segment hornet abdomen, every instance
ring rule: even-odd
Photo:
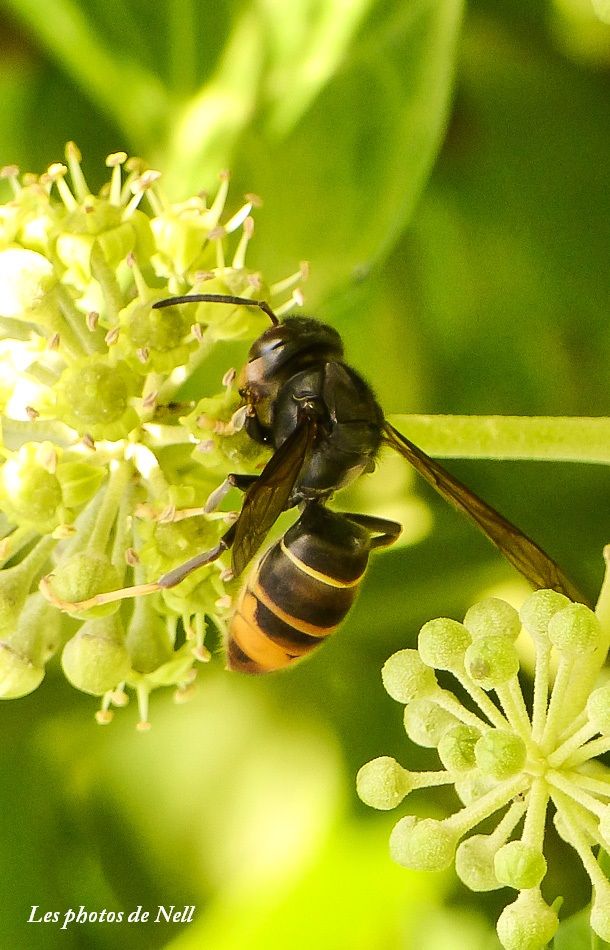
[[[250,572],[229,627],[228,662],[230,668],[254,674],[273,671],[286,666],[310,652],[332,634],[345,617],[354,601],[367,566],[372,543],[371,532],[346,516],[333,512],[318,504],[308,504],[299,519],[282,538],[266,551]]]

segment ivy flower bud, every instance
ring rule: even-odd
[[[127,678],[131,670],[131,664],[129,654],[124,642],[124,632],[118,613],[111,617],[97,618],[86,621],[65,646],[61,657],[63,670],[69,682],[79,690],[93,695],[100,696],[112,689]]]
[[[380,810],[386,810],[396,807],[411,790],[412,786],[408,772],[392,758],[387,756],[383,756],[369,762],[360,769],[357,775],[357,791],[360,798],[365,804]]]
[[[519,612],[520,620],[534,638],[548,639],[548,623],[554,614],[568,605],[570,601],[562,594],[553,590],[544,589],[536,591],[525,600]]]
[[[503,947],[507,950],[543,950],[552,939],[557,930],[558,920],[556,912],[544,902],[538,888],[522,890],[516,900],[502,911],[497,923],[497,932]]]
[[[138,422],[137,414],[129,402],[130,398],[136,392],[132,374],[124,362],[113,366],[102,360],[89,359],[86,363],[72,365],[65,370],[56,386],[57,410],[65,422],[82,435],[87,434],[94,439],[116,440],[125,437]]]
[[[491,775],[485,774],[476,767],[467,771],[454,773],[455,790],[460,800],[466,805],[476,802],[496,786],[497,782]]]
[[[497,843],[494,836],[477,834],[471,836],[460,843],[456,851],[456,872],[464,884],[471,890],[477,892],[485,892],[499,889],[502,886],[496,877],[494,861],[497,850]]]
[[[548,628],[549,638],[558,651],[569,656],[575,656],[592,651],[597,647],[602,635],[601,627],[594,613],[584,605],[573,603],[556,612],[549,621]]]
[[[445,733],[455,724],[456,720],[453,715],[429,699],[417,699],[405,705],[404,716],[404,726],[407,736],[416,744],[423,747],[433,748],[437,747]]]
[[[12,628],[17,622],[31,585],[31,578],[23,572],[20,564],[12,568],[6,569],[0,572],[0,630],[6,630]]]
[[[466,651],[465,660],[466,669],[470,677],[485,690],[491,690],[505,683],[517,674],[519,669],[519,658],[512,640],[502,635],[479,636]]]
[[[17,624],[35,575],[41,570],[54,546],[54,542],[50,537],[40,540],[27,556],[15,566],[0,571],[0,631],[11,631]]]
[[[157,611],[151,599],[141,598],[135,601],[134,609],[127,628],[126,646],[129,653],[132,667],[136,672],[144,674],[150,673],[157,669],[170,660],[173,654],[173,642],[169,632],[167,618],[163,618]]]
[[[425,665],[416,650],[401,650],[390,657],[386,662],[382,671],[382,677],[385,689],[393,698],[400,702],[407,703],[418,698],[423,698],[435,692],[437,688],[436,678],[433,671]]]
[[[88,599],[97,593],[114,590],[120,587],[121,579],[117,570],[105,555],[89,551],[81,551],[58,563],[47,582],[52,595],[60,601],[68,603],[76,603]],[[120,604],[116,602],[93,607],[86,611],[70,611],[71,615],[85,619],[94,616],[105,616],[118,610]]]
[[[28,527],[45,533],[53,530],[64,518],[62,487],[56,471],[49,471],[50,467],[44,456],[53,457],[54,450],[50,443],[27,443],[21,447],[15,455],[7,460],[0,470],[0,502],[5,513],[10,520],[23,527]]]
[[[593,690],[588,699],[586,708],[589,720],[593,729],[605,736],[610,736],[610,683]]]
[[[153,301],[134,299],[119,315],[121,331],[119,335],[117,351],[126,361],[132,370],[141,375],[145,375],[152,371],[162,373],[169,373],[176,367],[186,363],[197,346],[196,339],[187,339],[193,320],[188,308],[176,306],[159,309],[153,309],[151,305]]]
[[[20,698],[34,691],[43,680],[45,673],[44,667],[38,666],[11,646],[6,640],[0,640],[0,699],[11,699]]]
[[[499,780],[508,778],[518,773],[523,767],[526,757],[526,748],[522,738],[512,733],[499,730],[489,730],[477,740],[474,749],[475,758],[478,768],[485,774]]]
[[[84,461],[59,462],[56,472],[61,489],[63,502],[66,509],[78,509],[92,498],[100,487],[104,479],[104,472],[99,466],[95,466]]]
[[[135,251],[137,238],[142,236],[142,227],[136,228],[133,220],[121,222],[121,210],[105,201],[89,196],[85,208],[71,214],[68,220],[66,229],[57,234],[56,251],[59,258],[66,267],[70,280],[84,284],[88,283],[101,266],[117,268],[129,254]]]
[[[390,851],[394,860],[403,866],[416,870],[438,871],[446,869],[454,860],[458,837],[455,831],[445,822],[430,818],[417,821],[409,815],[396,824],[390,836]]]
[[[446,769],[452,772],[464,772],[476,767],[475,747],[481,736],[480,732],[474,728],[458,722],[445,731],[437,744],[439,757]]]
[[[202,256],[210,232],[218,223],[218,214],[213,214],[200,196],[193,196],[185,201],[169,207],[165,207],[150,221],[155,243],[155,261],[157,270],[169,277],[175,272],[184,273],[190,270],[205,269],[207,262]],[[223,202],[227,194],[227,178],[222,178],[220,200]]]
[[[441,618],[427,622],[421,629],[418,639],[418,651],[424,663],[433,668],[447,670],[462,670],[464,661],[464,655],[471,642],[471,637],[464,625],[448,618]]]
[[[21,612],[14,630],[0,635],[0,698],[7,699],[19,698],[28,694],[38,687],[45,674],[45,664],[58,648],[60,640],[60,615],[37,592],[29,595]]]
[[[522,841],[515,840],[507,843],[496,853],[494,864],[495,873],[499,882],[519,890],[537,887],[545,876],[547,867],[545,858],[541,850]]]
[[[470,607],[464,618],[464,625],[470,634],[473,640],[477,638],[492,635],[503,635],[514,641],[520,633],[521,623],[518,612],[508,603],[498,598],[490,597]]]

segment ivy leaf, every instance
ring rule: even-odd
[[[318,297],[368,270],[392,245],[407,222],[433,162],[445,127],[453,72],[454,52],[460,20],[461,0],[419,0],[408,5],[376,6],[341,69],[317,96],[308,112],[277,150],[268,130],[277,128],[278,110],[267,115],[267,133],[249,134],[243,142],[237,167],[239,183],[264,195],[266,205],[256,221],[262,234],[256,243],[267,250],[259,262],[271,274],[304,257],[312,262],[312,278],[307,297]]]
[[[91,9],[70,0],[53,0],[51,9],[32,0],[6,0],[6,4],[36,38],[38,42],[98,107],[102,113],[112,117],[131,143],[153,143],[169,107],[167,91],[155,72],[139,61],[129,46],[117,47],[96,21]],[[124,26],[127,36],[138,34],[137,22],[131,17]],[[123,16],[130,8],[121,6]]]

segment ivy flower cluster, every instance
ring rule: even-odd
[[[210,657],[204,642],[206,617],[221,630],[230,610],[229,573],[220,562],[198,571],[176,588],[129,603],[107,603],[82,612],[65,607],[103,592],[150,581],[216,543],[231,514],[205,511],[203,502],[230,471],[248,471],[261,462],[258,449],[240,429],[235,372],[213,381],[201,366],[219,342],[254,339],[267,325],[259,310],[210,303],[152,309],[154,302],[175,295],[201,292],[269,299],[279,315],[299,304],[304,268],[270,287],[246,263],[246,251],[253,232],[253,195],[232,214],[225,212],[230,177],[224,172],[212,200],[201,194],[178,204],[164,198],[158,173],[120,151],[107,157],[108,179],[98,194],[92,194],[83,174],[78,149],[70,142],[64,163],[54,164],[41,176],[22,175],[12,166],[1,170],[13,195],[0,209],[0,698],[23,697],[41,684],[49,658],[60,652],[64,674],[74,687],[102,698],[97,721],[109,722],[112,707],[126,704],[128,686],[137,692],[142,730],[148,726],[148,695],[157,686],[175,686],[179,700],[189,694],[198,663]],[[198,372],[207,396],[189,403],[181,401],[182,389]]]
[[[452,784],[463,806],[447,818],[404,816],[395,824],[389,840],[392,859],[410,869],[433,871],[454,866],[465,886],[478,893],[508,887],[518,892],[516,899],[505,907],[496,923],[500,941],[507,950],[536,950],[547,945],[558,927],[557,900],[547,904],[541,890],[547,867],[544,851],[547,817],[552,813],[555,830],[575,851],[591,880],[593,896],[589,925],[603,940],[610,941],[610,884],[596,858],[596,848],[610,849],[610,770],[596,758],[610,749],[610,683],[599,676],[610,642],[610,545],[606,551],[606,576],[595,612],[552,590],[539,590],[527,598],[518,612],[502,599],[488,598],[470,607],[462,623],[444,617],[427,622],[419,632],[418,649],[403,649],[389,658],[383,669],[383,684],[392,698],[404,704],[404,727],[411,742],[437,750],[443,769],[426,772],[409,771],[392,758],[384,755],[364,765],[356,778],[359,796],[366,804],[382,810],[396,808],[412,790]],[[516,640],[522,629],[533,639],[536,660],[531,708],[526,704],[518,678],[520,663]],[[437,681],[436,670],[456,683],[465,703]],[[477,826],[496,818],[494,830],[477,833]]]

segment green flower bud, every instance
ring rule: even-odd
[[[124,643],[124,633],[119,615],[115,613],[112,617],[96,618],[85,622],[65,646],[62,655],[62,665],[65,675],[72,685],[84,692],[99,696],[111,690],[128,677],[131,671],[130,657]]]
[[[142,375],[148,374],[151,370],[160,373],[169,373],[177,366],[186,364],[191,353],[198,345],[195,339],[186,340],[194,319],[189,307],[181,306],[153,309],[151,305],[153,300],[143,301],[138,298],[131,302],[120,314],[121,331],[118,342],[118,352],[128,361],[131,368]],[[161,299],[161,295],[155,295],[155,299]]]
[[[556,912],[544,902],[538,888],[521,891],[514,903],[504,908],[497,922],[497,933],[505,950],[543,950],[555,934],[558,926],[558,920]]]
[[[69,425],[82,435],[88,434],[94,439],[116,440],[124,437],[138,424],[138,418],[133,407],[129,405],[129,399],[135,392],[133,376],[126,364],[122,363],[112,366],[101,358],[96,359],[90,358],[87,362],[68,367],[62,374],[56,388],[59,416]]]
[[[513,640],[520,634],[521,624],[518,612],[508,603],[498,598],[489,597],[471,606],[464,617],[464,625],[474,639],[491,635],[501,635]]]
[[[0,471],[0,496],[3,510],[10,520],[22,527],[30,527],[41,533],[51,532],[64,518],[62,490],[58,476],[49,470],[49,464],[45,464],[45,454],[49,457],[55,448],[49,443],[25,443],[13,457],[8,459]]]
[[[106,232],[118,227],[121,222],[121,209],[105,200],[91,194],[84,193],[90,189],[87,185],[80,196],[81,200],[78,206],[65,217],[64,224],[66,234],[99,236]],[[114,264],[118,264],[131,249],[131,245],[126,245],[123,249],[123,253],[118,256]],[[67,263],[71,261],[68,256]]]
[[[536,887],[540,884],[546,873],[547,865],[542,851],[520,840],[516,840],[507,843],[497,851],[494,862],[495,873],[499,883],[521,890]]]
[[[458,876],[469,889],[476,892],[485,892],[499,889],[501,885],[496,876],[494,868],[494,859],[497,848],[497,844],[492,836],[477,834],[466,839],[459,844],[456,852],[455,865]]]
[[[132,669],[141,674],[151,673],[170,660],[173,655],[173,642],[169,632],[167,619],[162,617],[157,611],[152,600],[148,596],[135,599],[134,609],[127,628],[126,645],[130,656]]]
[[[432,701],[427,699],[418,699],[406,704],[404,712],[404,725],[406,733],[411,741],[422,747],[436,748],[441,738],[450,727],[454,725],[456,721],[455,717]]]
[[[466,772],[456,774],[455,783],[455,791],[465,806],[477,801],[497,785],[496,781],[491,775],[483,774],[477,767]]]
[[[43,568],[55,544],[52,538],[47,537],[40,540],[24,558],[16,565],[8,569],[0,570],[0,632],[5,631],[11,632],[16,626],[30,588],[35,577]]]
[[[80,602],[100,593],[118,589],[121,585],[121,579],[118,572],[107,556],[85,550],[75,554],[58,563],[48,581],[49,587],[53,595],[60,600],[70,603]],[[86,611],[70,611],[72,616],[86,619],[93,616],[102,617],[116,612],[121,605],[117,602],[92,607]]]
[[[390,838],[390,852],[394,861],[403,866],[416,870],[438,871],[443,870],[450,866],[454,859],[458,836],[445,822],[429,818],[417,821],[411,815],[399,821],[393,828]]]
[[[19,616],[15,630],[0,636],[0,698],[9,699],[18,698],[28,694],[38,687],[45,674],[45,664],[59,647],[61,616],[59,611],[46,602],[38,592],[29,595]]]
[[[590,695],[587,701],[587,712],[590,723],[597,731],[606,736],[610,735],[610,683],[609,683],[594,690]]]
[[[408,703],[417,698],[422,698],[435,692],[437,688],[437,682],[433,670],[424,664],[416,650],[406,649],[393,654],[386,662],[382,670],[382,678],[384,686],[389,695],[399,702]]]
[[[503,780],[511,777],[521,771],[525,763],[526,757],[526,748],[522,738],[512,733],[495,729],[491,729],[477,740],[475,747],[475,756],[477,765],[481,772],[498,780]]]
[[[21,564],[11,568],[0,571],[0,631],[10,630],[16,625],[31,585],[31,577],[21,569]]]
[[[380,810],[388,810],[397,806],[413,788],[409,773],[392,758],[387,756],[381,756],[367,763],[359,770],[356,781],[358,795],[365,804]]]
[[[531,635],[535,638],[547,639],[548,634],[548,625],[551,618],[556,612],[562,609],[570,603],[569,599],[564,595],[552,590],[545,589],[536,591],[525,600],[519,612],[521,621]]]
[[[27,320],[29,315],[48,294],[57,281],[52,264],[40,254],[32,250],[21,248],[6,248],[0,252],[0,312],[4,318]]]
[[[471,642],[471,638],[464,625],[453,620],[445,618],[439,618],[427,622],[421,629],[418,639],[418,651],[424,663],[433,668],[454,671],[462,671],[465,652]]]
[[[438,753],[442,763],[449,772],[463,772],[476,767],[475,746],[481,736],[480,731],[459,722],[446,731],[438,744]]]
[[[576,656],[593,651],[598,645],[602,636],[601,626],[595,615],[589,608],[582,604],[574,603],[556,612],[551,619],[548,626],[548,634],[551,641],[560,652],[568,656]]]
[[[20,698],[33,692],[41,683],[45,674],[44,667],[37,666],[13,648],[5,640],[0,640],[0,698],[5,699]]]
[[[466,671],[473,680],[486,691],[502,685],[518,673],[519,667],[519,658],[513,642],[507,637],[500,635],[483,636],[473,642],[466,652],[465,659]]]

